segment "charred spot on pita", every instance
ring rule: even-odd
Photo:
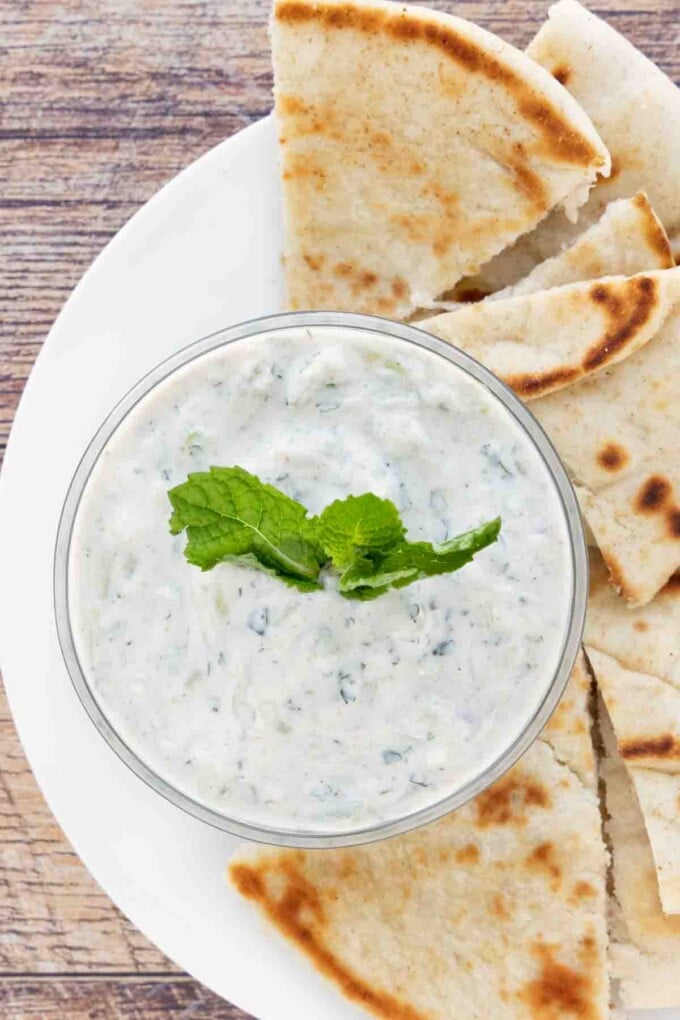
[[[661,475],[653,475],[647,479],[637,494],[635,501],[635,509],[639,512],[645,514],[655,513],[662,509],[670,497],[672,489],[670,482]]]
[[[576,882],[573,888],[573,897],[578,900],[587,898],[591,898],[596,895],[596,891],[592,884],[581,879],[580,881]]]
[[[658,283],[650,277],[643,276],[630,278],[622,284],[604,283],[595,284],[589,291],[591,300],[605,310],[609,323],[604,336],[584,357],[582,364],[584,370],[591,371],[605,364],[613,355],[630,342],[647,322],[658,302]]]
[[[544,873],[550,880],[551,887],[555,890],[561,885],[562,875],[562,869],[557,859],[556,849],[551,842],[544,842],[535,847],[533,851],[527,857],[525,863],[527,867],[532,870]]]
[[[599,1014],[590,975],[576,970],[558,961],[555,957],[554,947],[538,942],[532,948],[540,963],[539,974],[534,980],[530,981],[520,990],[519,998],[529,1006],[532,1017],[556,1017],[560,1015],[566,1015],[584,1020],[594,1020]]]
[[[597,455],[597,460],[601,467],[609,471],[614,471],[621,470],[628,463],[629,459],[627,451],[621,446],[613,441],[609,441],[600,450]]]
[[[472,843],[467,843],[456,851],[456,861],[460,863],[477,863],[480,859],[480,852],[478,846]]]
[[[523,825],[527,823],[525,808],[532,807],[547,808],[552,804],[547,788],[532,779],[528,779],[520,775],[511,773],[494,784],[476,798],[477,823],[480,828],[508,824]]]
[[[625,741],[620,744],[620,751],[623,758],[627,760],[642,758],[652,758],[667,759],[680,758],[680,741],[671,733],[658,736]]]
[[[504,380],[514,391],[521,395],[535,397],[566,384],[577,378],[580,374],[577,369],[566,367],[561,367],[539,373],[508,377]]]
[[[560,84],[565,85],[567,84],[571,76],[571,69],[568,65],[562,64],[552,70],[552,75]]]

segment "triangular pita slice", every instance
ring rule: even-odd
[[[676,305],[680,305],[680,268],[577,283],[499,301],[484,301],[476,304],[459,306],[453,311],[419,321],[418,326],[462,349],[483,363],[526,400],[535,400],[626,358],[656,335]]]
[[[629,196],[644,188],[675,248],[680,245],[680,91],[666,75],[612,27],[574,0],[561,0],[549,10],[549,18],[527,49],[527,53],[564,84],[586,111],[612,155],[612,173],[608,180],[599,181],[574,225],[560,212],[553,213],[537,228],[483,268],[481,274],[469,285],[485,291],[497,290],[524,277],[535,265],[556,253],[599,217],[603,209],[611,200]]]
[[[568,248],[538,265],[525,277],[516,283],[489,296],[490,301],[531,293],[583,280],[591,280],[611,275],[631,275],[648,270],[672,268],[674,264],[668,237],[643,191],[637,193],[634,197],[611,202],[597,222],[577,238]]]
[[[662,912],[652,852],[640,807],[627,770],[618,752],[610,722],[603,704],[600,709],[600,727],[605,754],[600,766],[604,782],[606,814],[605,827],[612,855],[611,868],[614,899],[611,904],[611,944],[612,976],[619,990],[623,1005],[631,1009],[680,1007],[680,916],[667,916]]]
[[[614,657],[586,645],[586,650],[615,731],[620,754],[628,766],[635,769],[655,769],[680,776],[680,692],[672,685],[648,673],[637,672],[625,668]]]
[[[590,552],[590,590],[584,637],[586,644],[615,658],[628,670],[651,674],[680,689],[680,575],[674,576],[652,601],[641,607],[633,609],[626,607],[608,583],[606,567],[598,553]]]
[[[342,851],[280,851],[242,847],[231,862],[230,875],[235,886],[347,996],[373,1015],[391,1020],[449,1020],[453,1017],[492,1017],[497,1020],[601,1018],[608,1016],[605,904],[605,852],[600,833],[600,818],[595,790],[584,785],[570,766],[561,764],[546,739],[539,739],[510,772],[477,798],[439,822],[403,836],[368,846]]]
[[[611,582],[631,605],[641,605],[651,600],[680,566],[680,461],[678,457],[678,436],[680,428],[680,402],[677,398],[677,381],[680,376],[680,303],[667,305],[667,317],[651,342],[612,368],[534,402],[530,405],[570,470],[581,506],[609,570]],[[665,273],[677,283],[679,270],[669,270]]]
[[[680,913],[680,691],[656,677],[627,670],[609,655],[588,647],[586,650],[615,733],[619,753],[630,771],[654,856],[661,900],[665,913]]]
[[[404,317],[436,297],[539,222],[557,204],[572,211],[585,201],[596,174],[609,172],[609,156],[582,109],[554,78],[515,48],[469,22],[428,9],[377,0],[275,0],[271,26],[276,111],[280,134],[286,240],[285,260],[289,307],[349,310]]]

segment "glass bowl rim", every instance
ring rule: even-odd
[[[240,838],[273,846],[303,848],[335,848],[366,844],[398,835],[436,820],[467,803],[504,775],[532,745],[559,703],[579,652],[585,619],[588,582],[588,552],[578,501],[562,462],[542,426],[511,389],[471,355],[411,324],[399,323],[386,318],[346,312],[291,312],[254,318],[216,331],[188,344],[159,363],[130,388],[104,419],[85,449],[70,482],[60,515],[54,551],[53,576],[54,610],[59,643],[68,674],[87,715],[117,756],[155,792],[196,818]],[[537,451],[555,486],[569,538],[571,566],[571,606],[557,668],[535,713],[514,740],[499,757],[453,793],[447,794],[430,804],[389,820],[337,832],[274,828],[229,817],[186,794],[155,772],[119,735],[92,692],[78,658],[70,618],[68,592],[69,551],[78,508],[91,473],[104,447],[139,402],[177,370],[214,350],[237,341],[280,330],[313,327],[347,328],[386,335],[439,355],[485,387],[511,415]]]

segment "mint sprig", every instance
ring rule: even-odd
[[[410,542],[403,540],[387,551],[368,557],[360,557],[340,576],[339,591],[347,597],[366,599],[374,598],[391,588],[401,588],[423,578],[456,571],[471,561],[477,552],[496,541],[500,531],[501,519],[497,518],[436,546],[427,542]]]
[[[173,511],[169,524],[172,535],[187,531],[185,555],[188,562],[208,571],[221,562],[233,562],[265,571],[304,591],[319,590],[321,568],[326,567],[340,572],[338,590],[344,597],[363,600],[375,598],[392,588],[400,588],[422,578],[457,571],[499,536],[501,522],[499,517],[438,545],[426,542],[409,542],[396,505],[369,493],[334,501],[317,517],[309,519],[305,506],[239,467],[212,467],[209,472],[190,474],[187,481],[168,492]]]
[[[212,467],[209,472],[191,473],[186,481],[168,492],[173,511],[170,521],[170,532],[176,535],[186,529],[188,540],[185,550],[186,560],[204,570],[209,570],[221,562],[230,561],[257,568],[279,577],[288,584],[306,591],[320,588],[319,574],[326,557],[317,541],[305,507],[274,487],[264,483],[240,467]]]

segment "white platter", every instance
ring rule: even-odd
[[[347,1002],[290,947],[272,933],[225,882],[225,864],[237,840],[186,815],[151,791],[119,761],[90,723],[72,688],[58,646],[52,607],[52,556],[59,514],[67,486],[88,440],[116,401],[149,369],[187,343],[235,322],[281,310],[281,229],[273,125],[268,117],[218,146],[175,178],[132,218],[101,254],[75,290],[45,342],[19,407],[0,482],[0,633],[4,679],[21,740],[38,781],[60,825],[94,877],[128,917],[174,961],[220,995],[263,1020],[358,1020],[367,1014]],[[651,1017],[680,1018],[679,1012],[634,1015]]]

